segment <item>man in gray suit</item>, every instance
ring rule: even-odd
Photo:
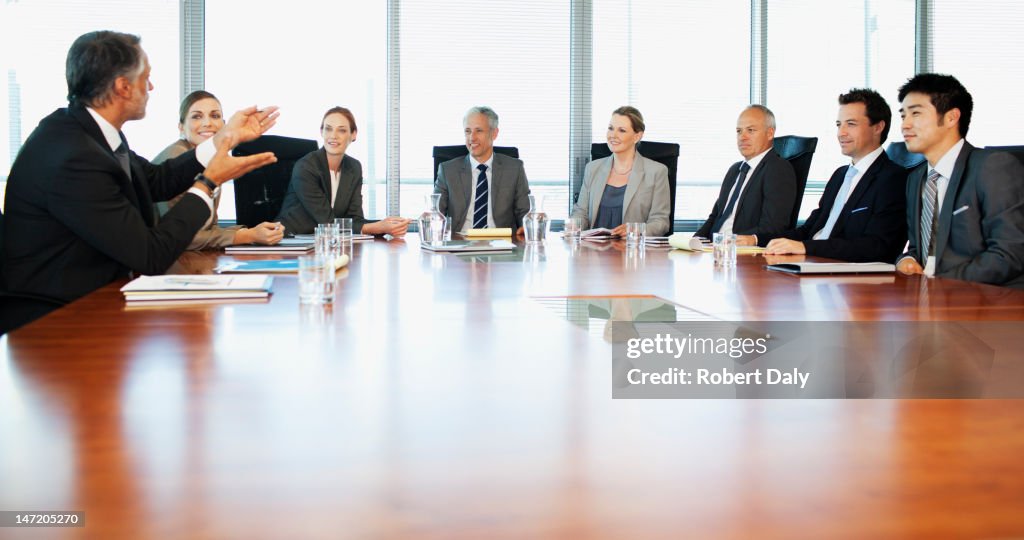
[[[464,134],[469,155],[442,163],[438,169],[434,192],[441,194],[440,211],[451,218],[453,231],[460,232],[482,228],[504,228],[521,229],[523,216],[529,211],[529,187],[522,160],[494,153],[492,144],[498,135],[498,115],[488,107],[472,107],[464,117]]]
[[[907,187],[909,249],[897,262],[897,269],[906,274],[926,274],[1024,289],[1024,166],[1011,154],[976,149],[964,139],[968,130],[973,107],[972,97],[958,80],[949,75],[917,74],[900,88],[902,131],[909,151],[925,154],[928,163],[911,172]]]

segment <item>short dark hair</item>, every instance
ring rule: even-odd
[[[950,75],[930,73],[923,73],[914,76],[901,86],[899,90],[899,101],[902,102],[908,93],[921,93],[929,96],[932,104],[940,116],[955,108],[960,111],[959,130],[961,137],[966,137],[971,119],[973,104],[973,99],[965,87],[954,77]]]
[[[856,103],[861,103],[865,105],[866,115],[869,120],[871,125],[876,125],[881,121],[886,122],[881,133],[880,144],[885,142],[892,122],[892,113],[891,109],[883,97],[877,92],[871,89],[865,88],[855,88],[844,94],[840,94],[838,98],[839,105],[846,105]]]
[[[219,100],[216,96],[209,92],[204,90],[196,90],[187,95],[181,102],[179,110],[179,123],[183,124],[190,108],[197,102],[204,99],[215,99],[219,104]]]
[[[358,130],[353,113],[347,108],[339,106],[336,106],[329,109],[323,116],[320,129],[323,130],[325,119],[332,114],[341,114],[350,122],[350,131],[354,133],[358,131]]]
[[[69,103],[92,106],[103,105],[110,101],[114,81],[119,77],[136,75],[141,71],[143,54],[140,44],[142,38],[134,35],[110,31],[94,31],[78,37],[69,49],[66,61],[66,77]]]

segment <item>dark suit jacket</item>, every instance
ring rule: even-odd
[[[1007,286],[1024,290],[1024,166],[1011,154],[1004,152],[991,152],[977,149],[965,141],[954,167],[940,212],[935,247],[937,276]],[[909,250],[902,256],[912,256],[924,266],[927,256],[920,257],[921,236],[920,223],[922,185],[928,173],[928,166],[920,166],[910,174],[906,195],[908,203]]]
[[[765,247],[771,239],[779,237],[802,241],[805,246],[807,254],[852,262],[893,261],[903,249],[907,239],[906,226],[906,191],[907,169],[892,162],[883,151],[863,175],[847,200],[827,240],[812,240],[813,236],[826,225],[849,166],[837,168],[825,188],[818,207],[800,227],[778,234],[758,235],[758,244]]]
[[[330,223],[336,218],[353,218],[353,232],[361,232],[364,224],[375,222],[365,218],[362,207],[362,176],[361,165],[359,161],[347,155],[343,157],[340,169],[338,190],[333,205],[330,199],[331,190],[329,165],[326,150],[322,148],[308,154],[297,161],[293,169],[292,176],[282,207],[277,218],[285,227],[286,233],[305,234],[313,233],[317,224]]]
[[[795,173],[790,163],[781,157],[773,150],[769,150],[755,169],[749,173],[745,188],[737,203],[732,229],[735,234],[749,235],[754,234],[761,235],[782,232],[789,227],[793,207],[796,202],[796,180]],[[736,181],[742,161],[732,165],[724,178],[719,196],[707,220],[694,235],[710,239],[715,221],[726,208],[732,187]]]
[[[133,180],[128,179],[93,118],[82,106],[74,106],[56,111],[42,120],[26,141],[12,167],[7,187],[5,208],[3,270],[6,286],[10,291],[40,295],[68,302],[120,278],[128,277],[130,271],[143,274],[162,274],[181,254],[211,214],[208,205],[195,194],[188,194],[155,225],[153,200],[166,200],[186,191],[203,168],[192,151],[156,166],[130,151]]]
[[[523,162],[518,159],[495,153],[489,189],[490,197],[490,210],[497,228],[517,228],[522,225],[523,216],[529,212],[529,188]],[[438,168],[434,191],[441,194],[440,211],[452,219],[452,231],[460,231],[466,219],[467,213],[472,206],[470,199],[473,185],[479,172],[471,169],[470,161],[471,157],[468,155],[444,162]]]

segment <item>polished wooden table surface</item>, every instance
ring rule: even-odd
[[[413,239],[356,245],[351,266],[339,274],[339,294],[334,308],[299,306],[294,276],[277,277],[270,302],[141,309],[126,307],[114,284],[0,339],[0,510],[82,510],[87,527],[74,529],[0,529],[1,538],[1001,538],[1024,537],[1024,400],[611,400],[611,346],[597,321],[571,321],[569,296],[658,296],[696,320],[1023,320],[1024,292],[954,281],[896,276],[801,278],[764,271],[764,257],[743,255],[735,271],[715,270],[708,254],[648,251],[642,259],[616,245],[574,248],[559,240],[510,256],[477,259],[425,253]],[[193,252],[182,257],[178,271],[205,272],[223,255]]]

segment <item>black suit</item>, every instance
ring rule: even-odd
[[[208,206],[200,197],[189,193],[155,225],[152,200],[167,200],[187,190],[202,167],[192,150],[157,167],[130,151],[131,180],[126,175],[93,117],[84,107],[76,106],[56,111],[42,120],[26,141],[12,167],[7,186],[5,207],[3,271],[8,291],[40,295],[68,302],[120,278],[128,277],[130,271],[143,274],[159,274],[165,271],[182,253],[211,214]]]
[[[1011,154],[976,149],[965,141],[954,167],[938,216],[938,227],[935,240],[936,276],[1000,285],[1024,289],[1024,166]],[[909,250],[903,255],[914,257],[924,266],[925,257],[919,256],[920,237],[921,190],[928,173],[928,166],[920,166],[910,174],[906,193],[908,204]]]
[[[759,245],[764,246],[773,238],[786,238],[803,242],[808,255],[854,262],[870,262],[874,261],[893,262],[906,244],[906,193],[907,169],[892,162],[883,151],[864,173],[845,203],[828,239],[814,240],[813,236],[826,225],[849,166],[837,168],[826,186],[818,207],[800,227],[778,234],[758,235]]]
[[[330,201],[331,187],[331,178],[326,150],[322,148],[309,153],[296,162],[284,201],[276,221],[283,223],[286,233],[305,234],[313,233],[317,224],[330,223],[336,218],[353,218],[353,232],[361,232],[364,224],[376,222],[365,219],[362,207],[362,176],[361,165],[359,161],[347,155],[343,157],[339,171],[339,185],[334,201]]]
[[[732,228],[732,233],[745,235],[780,233],[789,227],[793,207],[796,202],[797,184],[794,170],[789,162],[782,158],[773,150],[769,150],[754,170],[749,171],[744,190],[735,205],[735,213]],[[694,236],[710,238],[715,221],[721,216],[727,206],[731,190],[737,179],[740,167],[745,162],[741,161],[732,165],[724,178],[719,196],[708,218]]]

